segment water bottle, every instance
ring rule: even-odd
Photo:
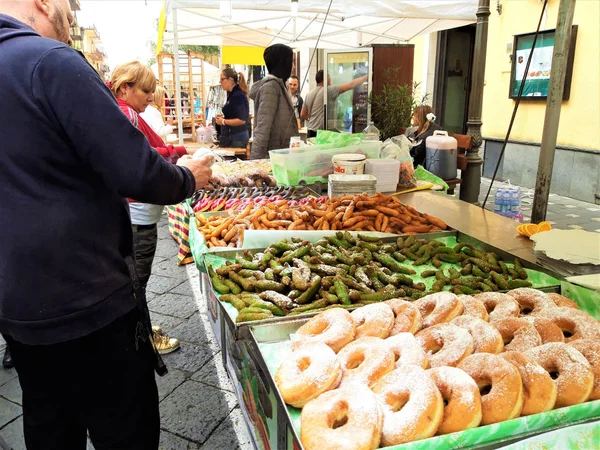
[[[521,210],[521,198],[520,187],[513,187],[511,194],[511,214],[515,217],[520,214]]]
[[[380,139],[380,133],[379,129],[375,126],[373,122],[369,122],[368,126],[363,130],[364,137],[363,140],[375,141],[379,141]]]
[[[495,197],[494,212],[495,212],[501,215],[504,215],[504,195],[505,189],[504,187],[500,187],[496,193]]]

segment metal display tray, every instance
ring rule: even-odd
[[[464,431],[399,445],[381,448],[389,450],[425,450],[434,449],[439,450],[460,448],[479,449],[492,449],[502,447],[529,437],[570,426],[592,421],[597,421],[600,417],[600,399],[576,405],[557,409],[544,413],[522,417],[492,425],[482,426]],[[281,439],[276,448],[283,450],[303,449],[299,437],[299,420],[300,410],[286,405],[275,385],[274,375],[285,353],[275,347],[290,340],[290,336],[309,320],[306,318],[298,319],[283,322],[256,324],[249,327],[250,341],[249,348],[258,370],[266,380],[262,380],[273,393],[278,405],[272,409],[277,411],[277,421]],[[267,350],[268,355],[266,359],[262,350],[271,347],[273,351]],[[544,446],[534,448],[551,448]],[[600,313],[595,316],[600,319]],[[567,427],[564,432],[569,432]]]
[[[277,335],[281,334],[280,330],[299,325],[315,314],[289,317],[277,317],[260,321],[237,323],[231,314],[230,305],[219,301],[205,267],[200,268],[201,287],[208,304],[207,312],[209,321],[220,346],[223,364],[234,385],[241,409],[257,449],[266,449],[270,448],[287,449],[288,442],[297,442],[297,436],[290,425],[289,414],[283,404],[273,383],[272,376],[266,369],[266,364],[258,348],[257,341],[250,330],[270,330]],[[512,261],[514,256],[493,246],[484,243],[457,231],[446,231],[419,235],[418,238],[429,240],[452,237],[461,242],[469,243],[481,250],[494,252],[503,260]],[[203,257],[201,264],[204,266],[206,255],[217,255],[231,260],[241,249],[213,249]],[[560,280],[558,275],[542,267],[526,261],[522,261],[523,267],[544,273]],[[547,291],[560,292],[560,282],[542,289]],[[395,242],[398,236],[381,239],[384,243]],[[252,253],[262,252],[265,248],[247,249]]]

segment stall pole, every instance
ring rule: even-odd
[[[483,161],[479,154],[479,150],[482,144],[481,128],[482,124],[481,120],[484,82],[487,47],[488,25],[488,18],[490,14],[490,0],[479,0],[479,6],[476,14],[477,18],[471,88],[468,111],[467,134],[472,137],[472,147],[467,150],[467,168],[461,172],[462,182],[460,190],[460,199],[472,203],[478,203],[481,180],[481,168]]]
[[[551,184],[552,174],[563,95],[569,52],[573,19],[576,0],[560,0],[555,37],[548,94],[538,167],[537,177],[532,210],[531,223],[538,223],[545,220],[547,211],[547,206]]]
[[[174,65],[175,71],[175,104],[178,126],[178,131],[179,145],[183,145],[183,123],[181,102],[180,81],[179,52],[178,39],[177,7],[172,9],[173,17],[174,41],[173,55],[175,63]]]

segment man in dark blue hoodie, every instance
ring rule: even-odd
[[[153,370],[156,360],[149,338],[148,322],[142,296],[136,295],[135,271],[131,272],[133,247],[126,197],[163,205],[180,202],[206,183],[211,174],[206,160],[181,159],[177,166],[165,162],[119,109],[112,95],[82,55],[67,46],[72,15],[67,0],[0,0],[0,225],[0,330],[10,347],[23,393],[24,434],[28,450],[85,450],[87,430],[96,449],[158,449],[159,432],[158,394]]]

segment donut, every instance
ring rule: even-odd
[[[342,378],[342,370],[336,355],[330,347],[321,342],[312,342],[304,345],[290,355],[280,366],[275,375],[275,381],[285,403],[298,408],[302,407],[309,401],[317,397],[321,394],[338,386]]]
[[[473,340],[474,349],[472,353],[480,353],[480,352],[497,354],[504,350],[504,341],[499,331],[491,324],[476,317],[464,315],[453,319],[451,323],[467,330],[470,334]]]
[[[354,322],[349,312],[344,309],[338,308],[333,308],[313,317],[298,329],[296,333],[292,338],[291,350],[295,350],[306,342],[322,342],[329,345],[336,354],[345,346],[354,340],[355,334],[355,327]]]
[[[520,309],[520,314],[523,316],[531,314],[535,314],[543,309],[555,308],[556,306],[553,300],[549,298],[546,294],[538,290],[530,288],[517,288],[506,293],[512,297],[519,303]]]
[[[527,316],[522,318],[529,322],[535,327],[539,334],[542,340],[542,344],[553,342],[564,342],[564,336],[562,330],[550,320],[541,317],[535,316]]]
[[[489,315],[483,302],[469,295],[459,295],[458,300],[462,303],[464,308],[463,315],[472,316],[481,319],[485,321],[489,321]]]
[[[548,343],[525,352],[526,356],[530,357],[537,361],[551,376],[555,383],[557,388],[557,399],[555,407],[569,406],[585,402],[589,398],[594,386],[594,376],[590,365],[584,356],[577,350],[573,347],[564,343]]]
[[[487,353],[477,353],[467,357],[456,366],[471,376],[479,388],[482,400],[482,425],[486,425],[500,422],[518,417],[521,412],[523,404],[523,390],[521,378],[519,372],[514,366],[498,355]]]
[[[457,296],[450,292],[439,292],[422,297],[413,303],[419,310],[423,319],[423,327],[426,328],[441,323],[448,322],[463,313],[463,305],[459,301]]]
[[[417,342],[415,338],[411,333],[406,332],[391,336],[384,341],[394,354],[396,363],[395,364],[396,368],[409,364],[419,366],[426,370],[429,366],[429,361],[423,349]]]
[[[474,297],[483,303],[489,315],[489,320],[492,321],[512,317],[517,317],[520,312],[520,306],[514,298],[506,294],[495,292],[483,292],[485,293],[476,294]]]
[[[552,379],[545,369],[534,360],[523,353],[513,351],[509,351],[501,354],[500,356],[517,368],[520,374],[523,386],[523,397],[524,401],[521,415],[529,415],[544,412],[553,409],[557,398],[557,388]]]
[[[576,309],[580,309],[579,308],[578,304],[574,301],[560,294],[556,293],[547,293],[546,295],[552,300],[557,307],[567,307]]]
[[[455,366],[464,358],[472,353],[474,347],[472,338],[468,331],[453,324],[442,323],[423,330],[416,335],[416,340],[426,353],[431,367],[446,366]]]
[[[549,319],[562,330],[564,337],[566,343],[580,339],[590,339],[600,341],[600,325],[598,321],[583,311],[568,307],[558,307],[551,309],[546,309],[539,312],[536,316]]]
[[[453,367],[437,367],[426,371],[430,376],[440,391],[445,404],[444,409],[444,413],[442,422],[438,429],[437,434],[441,435],[465,430],[476,427],[480,424],[482,417],[482,410],[481,397],[478,386],[475,382],[467,373],[460,369]]]
[[[368,336],[356,340],[343,348],[337,355],[342,369],[342,379],[340,387],[344,387],[357,384],[363,384],[370,387],[372,384],[384,375],[395,369],[395,359],[394,354],[390,348],[386,345],[383,339]]]
[[[507,351],[525,351],[538,346],[542,344],[542,340],[539,334],[533,324],[522,318],[505,318],[507,319],[498,320],[491,323],[500,333],[503,339],[506,352]]]
[[[392,309],[388,305],[381,303],[376,303],[361,307],[353,311],[351,315],[356,327],[356,331],[355,340],[367,336],[371,336],[384,339],[389,336],[393,326],[395,318]]]
[[[395,298],[397,299],[391,299],[385,302],[389,306],[390,306],[395,316],[395,321],[390,335],[393,336],[400,333],[407,332],[415,334],[422,329],[422,318],[418,309],[410,302]]]
[[[589,339],[581,339],[573,341],[569,344],[581,353],[586,359],[591,366],[594,377],[594,386],[588,400],[596,400],[600,399],[600,343]]]
[[[338,389],[326,392],[315,399],[307,403],[302,410],[300,417],[301,428],[300,439],[305,450],[338,450],[342,449],[363,450],[371,450],[379,447],[383,423],[383,416],[382,409],[375,394],[365,386],[353,386],[353,389]]]
[[[434,435],[442,421],[444,409],[442,396],[432,379],[427,376],[427,372],[418,366],[406,365],[397,369],[380,379],[372,388],[382,406],[384,418],[381,440],[382,446],[386,447],[428,438]]]

